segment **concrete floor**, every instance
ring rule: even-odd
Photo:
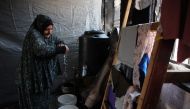
[[[190,109],[190,93],[185,91],[177,86],[173,84],[164,84],[162,88],[162,92],[160,96],[160,101],[158,105],[157,109]]]

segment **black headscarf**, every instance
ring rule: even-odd
[[[45,15],[40,14],[38,15],[37,16],[34,21],[30,27],[31,28],[29,29],[34,28],[40,32],[40,33],[44,33],[43,32],[46,28],[47,26],[52,25],[53,25],[53,22],[50,17],[49,17]]]

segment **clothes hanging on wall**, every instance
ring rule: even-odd
[[[119,46],[119,50],[118,57],[121,62],[122,63],[132,68],[133,68],[134,64],[133,60],[134,56],[134,51],[136,43],[137,29],[138,26],[136,25],[132,26],[131,26],[121,29],[120,35],[121,35],[120,45]]]
[[[174,39],[179,38],[179,43],[178,50],[177,61],[180,62],[184,61],[186,58],[190,57],[190,36],[189,38],[190,32],[189,30],[190,26],[190,1],[188,0],[173,0],[175,1],[169,0],[164,0],[162,1],[161,12],[161,22],[163,37],[166,39]]]
[[[135,5],[133,10],[132,11],[132,25],[145,23],[152,22],[159,22],[160,20],[160,12],[161,14],[160,9],[162,0],[135,0]]]
[[[123,74],[125,78],[128,83],[132,85],[133,83],[133,79],[132,81],[133,77],[133,68],[126,65],[122,63],[121,62],[120,67],[119,69],[122,74],[122,76]]]
[[[150,6],[147,7],[141,10],[139,10],[135,8],[133,9],[132,18],[132,25],[135,25],[144,23],[148,23],[149,21],[149,16]]]
[[[152,31],[150,30],[151,24],[143,24],[139,25],[129,26],[127,27],[122,29],[120,33],[121,37],[121,41],[119,47],[119,52],[118,57],[123,66],[122,69],[119,70],[125,73],[123,73],[128,82],[131,83],[131,79],[134,85],[140,86],[140,80],[139,82],[140,75],[139,68],[139,64],[141,60],[141,59],[145,53],[150,57],[152,50],[154,42],[154,39],[156,35],[156,31]],[[132,75],[132,79],[131,77]]]
[[[162,0],[156,0],[155,11],[155,22],[159,22],[160,21],[161,13],[161,6]]]
[[[138,66],[139,66],[139,70],[140,76],[139,81],[140,79],[140,85],[142,88],[144,81],[148,68],[148,64],[149,66],[150,59],[147,53],[145,53],[142,58]]]
[[[146,8],[151,5],[151,0],[135,0],[135,8],[139,10],[145,9]]]
[[[140,95],[139,90],[139,89],[133,86],[129,86],[129,88],[127,90],[126,95],[125,93],[123,104],[122,109],[135,109],[136,107],[137,97]]]
[[[141,60],[141,59],[146,52],[150,58],[154,42],[155,37],[156,35],[156,31],[151,31],[150,28],[151,24],[145,24],[143,25],[139,25],[138,30],[138,37],[136,46],[134,54],[134,62],[133,77],[133,85],[141,86],[140,85],[140,80],[139,82],[140,75],[139,68],[139,64]]]
[[[112,86],[110,84],[108,92],[108,97],[109,109],[116,109],[115,104],[116,99],[116,95],[113,90]]]
[[[147,53],[145,53],[142,58],[139,64],[139,68],[144,74],[145,75],[146,75],[149,62],[150,62],[150,59]]]
[[[133,63],[134,54],[134,50],[136,45],[137,29],[138,25],[133,25],[135,26],[129,26],[125,28],[122,29],[120,33],[121,37],[121,39],[119,47],[119,51],[118,58],[120,61],[121,62],[119,70],[120,70],[122,74],[125,78],[129,84],[132,84],[133,71],[134,61]]]

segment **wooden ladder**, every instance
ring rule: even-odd
[[[102,102],[101,109],[109,109],[108,100],[107,101],[108,95],[109,86],[112,85],[113,87],[112,82],[113,84],[112,79],[112,74],[110,71],[108,80],[106,86],[106,88],[104,94],[104,96]],[[122,24],[122,28],[126,27],[129,15],[133,0],[128,0],[127,5],[126,3],[127,6],[125,12],[125,14],[124,19]],[[118,54],[119,46],[121,38],[120,34],[119,37],[119,39],[118,44],[115,55],[114,54],[114,58],[113,65],[116,65],[118,62]]]
[[[160,98],[161,88],[162,90],[162,85],[165,83],[187,82],[189,82],[190,80],[190,71],[181,71],[167,70],[167,67],[169,63],[171,54],[173,49],[174,43],[175,40],[166,40],[162,38],[163,37],[158,34],[157,34],[153,49],[151,56],[151,61],[149,65],[148,72],[148,73],[145,79],[140,97],[138,101],[138,104],[137,109],[156,109],[156,107]]]
[[[175,40],[164,40],[160,34],[157,34],[154,45],[153,50],[151,56],[150,63],[148,68],[148,72],[144,82],[140,97],[138,101],[137,109],[155,109],[160,97],[161,89],[163,84],[166,83],[189,82],[190,80],[190,72],[178,71],[174,71],[168,70],[167,72],[167,67],[169,63],[171,54],[173,49],[174,43]],[[103,99],[101,107],[101,109],[107,109],[109,108],[107,104],[108,88],[111,83],[112,83],[111,76],[111,72],[110,72]],[[122,28],[124,28],[125,27],[127,23],[130,10],[133,0],[128,0],[127,7],[125,13],[123,24],[122,23]],[[118,58],[117,60],[118,52],[115,53],[113,65],[117,64]],[[157,28],[157,24],[156,23],[155,27],[152,28]],[[120,35],[119,41],[120,42],[121,37]],[[117,50],[118,51],[119,46],[119,42]]]

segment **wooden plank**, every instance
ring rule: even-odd
[[[110,70],[107,86],[106,84],[106,87],[103,99],[102,102],[103,100],[101,107],[101,109],[105,109],[109,107],[105,107],[105,101],[107,100],[108,90],[109,85],[112,84],[112,75]],[[126,27],[126,26],[128,19],[129,14],[132,2],[132,0],[128,0],[127,7],[125,13],[124,20],[122,24],[122,28]],[[111,65],[115,65],[118,64],[118,54],[119,46],[121,38],[121,36],[119,36],[118,44],[116,50],[116,51],[113,58],[113,64]]]
[[[148,73],[145,79],[141,94],[140,99],[139,97],[137,109],[155,109],[158,101],[159,99],[160,94],[167,68],[170,58],[171,53],[173,48],[174,42],[174,40],[166,40],[162,39],[162,37],[158,34],[157,34],[151,57],[151,61],[149,66],[148,69]]]
[[[128,0],[128,1],[125,13],[124,19],[122,24],[122,28],[126,27],[127,23],[130,10],[132,2],[132,0]]]
[[[180,88],[190,93],[190,82],[188,83],[175,83],[175,85],[176,85]]]
[[[163,82],[168,83],[173,83],[186,82],[190,82],[190,70],[188,71],[181,71],[171,70],[167,70],[166,76],[165,77],[165,81]]]
[[[160,22],[155,22],[151,23],[150,31],[151,30],[153,31],[157,30],[157,29],[160,24]]]
[[[112,82],[111,79],[112,81],[111,77],[112,79],[111,73],[110,71],[110,74],[108,78],[108,80],[105,91],[104,96],[102,101],[103,101],[101,105],[101,109],[107,109],[106,105],[105,104],[106,100],[107,102],[108,93],[109,89],[108,91],[110,84],[111,86]]]
[[[128,0],[126,9],[124,19],[122,24],[122,28],[125,28],[127,24],[128,19],[130,10],[131,9],[132,1],[133,0]],[[120,34],[119,37],[119,39],[117,48],[116,53],[114,57],[113,65],[117,65],[119,63],[118,58],[118,54],[119,46],[121,38]],[[121,29],[120,28],[120,30],[121,30]]]

